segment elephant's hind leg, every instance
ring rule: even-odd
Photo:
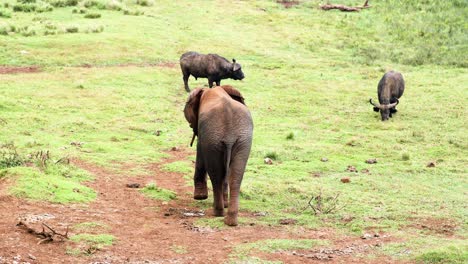
[[[206,178],[206,172],[204,168],[197,168],[195,169],[194,182],[194,199],[197,200],[204,200],[208,198],[208,192]]]
[[[240,188],[244,172],[246,164],[245,160],[231,163],[231,168],[229,178],[229,205],[227,214],[224,220],[225,224],[232,226],[237,226],[238,222],[237,218],[238,218]]]
[[[197,153],[195,170],[194,177],[194,199],[197,200],[204,200],[208,198],[208,192],[206,174],[207,173],[205,167],[204,167],[200,149],[199,148],[197,144]]]

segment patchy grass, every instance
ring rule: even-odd
[[[172,245],[171,248],[172,251],[178,254],[187,254],[188,252],[187,248],[183,246],[177,245]]]
[[[177,194],[172,191],[164,189],[159,187],[154,183],[148,183],[144,188],[140,190],[144,195],[150,198],[159,200],[168,201],[176,199],[176,195]]]
[[[66,252],[70,255],[76,255],[74,256],[85,255],[90,255],[94,254],[98,250],[100,250],[106,247],[112,246],[116,239],[113,235],[107,234],[90,234],[84,233],[82,234],[72,235],[69,240],[75,243],[75,247],[68,247]]]
[[[162,168],[163,170],[171,172],[175,172],[187,174],[192,172],[193,170],[193,166],[191,161],[174,161],[176,162],[168,163],[164,164]]]
[[[15,185],[10,188],[9,192],[18,197],[36,200],[43,200],[55,203],[84,203],[92,201],[96,198],[96,194],[94,190],[81,184],[83,182],[93,179],[87,172],[68,165],[49,165],[45,171],[30,167],[17,167],[6,169],[6,176],[10,177],[15,180]]]
[[[92,233],[101,232],[102,230],[106,230],[110,228],[109,226],[103,223],[97,222],[83,222],[73,226],[73,229],[81,233]]]
[[[468,170],[466,109],[468,75],[467,66],[466,1],[378,1],[371,8],[355,14],[320,10],[316,7],[324,1],[306,1],[287,9],[274,1],[157,1],[122,2],[94,1],[86,6],[82,0],[76,6],[56,7],[50,12],[14,12],[12,8],[17,1],[9,0],[4,8],[12,17],[0,17],[0,66],[39,66],[42,71],[37,73],[0,75],[0,142],[12,142],[19,153],[29,153],[48,148],[58,156],[76,157],[103,166],[127,163],[142,168],[165,157],[164,151],[175,146],[187,147],[192,133],[182,114],[186,96],[177,62],[183,52],[193,50],[205,53],[218,53],[242,64],[246,79],[241,82],[224,80],[241,91],[252,114],[255,126],[252,151],[242,185],[240,209],[249,212],[264,212],[265,216],[243,218],[246,223],[277,225],[283,217],[297,220],[296,224],[307,228],[328,227],[358,236],[369,229],[390,232],[412,232],[411,220],[444,217],[463,224],[468,213],[465,207]],[[394,117],[389,122],[381,122],[368,103],[369,97],[376,99],[377,82],[390,69],[402,71],[407,86]],[[75,184],[64,188],[70,192],[80,184],[57,173],[46,173],[31,168],[13,167],[2,171],[0,175],[15,175],[16,185],[31,186],[22,176],[40,186],[36,199],[56,197],[54,185]],[[328,198],[339,194],[339,210],[330,214],[316,215],[306,206],[321,188]],[[452,246],[447,239],[426,245],[415,243],[414,253],[418,248],[444,255],[444,248]],[[191,164],[182,161],[166,165],[165,170],[190,174]],[[439,233],[421,233],[422,240],[438,239]],[[362,1],[335,0],[334,4],[361,5]],[[191,87],[206,87],[206,79],[192,80]],[[102,14],[100,19],[84,19],[83,14],[89,12]],[[466,236],[466,225],[453,231],[456,237]],[[80,189],[79,198],[90,201],[91,191],[83,198],[86,189]],[[70,25],[78,28],[77,33],[63,34]],[[273,165],[263,164],[265,156],[274,159]],[[196,204],[201,207],[212,207],[210,200]],[[346,171],[347,166],[356,166],[358,173]],[[379,160],[376,164],[364,163],[370,157]],[[148,193],[165,193],[155,186]],[[342,177],[350,177],[350,183],[341,183]],[[223,223],[219,218],[206,225]],[[433,161],[436,167],[425,167]],[[181,9],[188,11],[180,17]],[[174,194],[161,195],[167,199]],[[327,156],[328,162],[319,161]],[[162,66],[168,62],[175,66]]]
[[[419,263],[458,263],[460,264],[468,262],[468,246],[462,247],[454,247],[450,247],[440,248],[423,253],[416,257],[416,262]]]
[[[259,259],[254,256],[256,252],[261,252],[272,253],[284,251],[296,250],[307,249],[311,249],[317,246],[327,245],[329,241],[319,240],[304,239],[300,240],[280,239],[268,239],[251,243],[243,244],[236,246],[233,252],[230,256],[231,262],[234,263],[245,262],[249,263],[253,259],[257,259],[254,261],[261,261],[258,263],[264,263],[263,260]]]

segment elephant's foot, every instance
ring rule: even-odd
[[[224,223],[229,226],[236,226],[238,225],[237,214],[238,213],[229,213],[229,211],[224,219]]]
[[[224,208],[222,209],[218,209],[214,208],[213,211],[213,215],[216,217],[220,217],[224,216]]]
[[[196,186],[194,190],[194,199],[197,200],[204,200],[208,198],[208,191],[205,182],[205,185],[203,186]]]

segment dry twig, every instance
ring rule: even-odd
[[[52,228],[46,224],[42,222],[42,231],[37,231],[30,227],[24,222],[20,221],[16,226],[25,230],[26,232],[31,234],[39,238],[40,238],[40,240],[37,244],[41,244],[45,242],[59,241],[63,241],[64,239],[68,239],[68,226],[65,233],[66,234],[62,234],[57,232]],[[48,230],[50,231],[46,231],[46,227]]]
[[[322,194],[322,189],[320,189],[318,195],[314,196],[311,197],[303,211],[308,210],[306,209],[311,208],[315,215],[323,214],[327,214],[335,212],[345,207],[345,205],[338,207],[338,200],[340,195],[339,193],[332,197],[324,197]]]

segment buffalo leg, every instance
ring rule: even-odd
[[[213,83],[214,81],[210,79],[208,80],[209,88],[212,88],[213,87]]]
[[[188,92],[190,92],[189,86],[188,84],[188,80],[190,75],[185,73],[183,73],[183,78],[185,90]]]

